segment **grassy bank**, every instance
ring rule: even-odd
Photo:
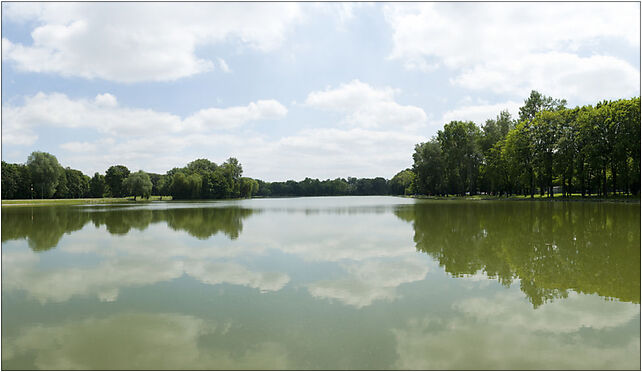
[[[26,199],[6,200],[2,200],[2,206],[22,206],[45,205],[66,205],[89,204],[99,204],[122,203],[144,203],[152,201],[157,201],[161,200],[161,196],[152,196],[148,199],[142,199],[138,198],[134,201],[134,197],[114,198],[90,198],[68,199]],[[172,196],[163,196],[161,201],[167,201],[172,200]]]
[[[599,196],[581,196],[581,194],[573,194],[570,196],[563,196],[560,192],[551,197],[536,195],[532,198],[530,196],[518,195],[504,196],[484,195],[462,196],[436,196],[418,195],[406,196],[409,197],[418,199],[441,200],[488,200],[511,201],[573,201],[596,202],[621,202],[640,203],[640,196],[611,195],[607,197]]]

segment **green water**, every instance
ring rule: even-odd
[[[619,203],[543,202],[424,201],[389,197],[340,197],[322,198],[267,199],[196,203],[160,202],[145,205],[2,207],[2,369],[519,369],[640,369],[640,205]]]

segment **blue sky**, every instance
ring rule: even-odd
[[[219,164],[232,155],[241,161],[246,176],[272,181],[288,179],[391,176],[411,165],[414,144],[428,140],[449,120],[472,120],[480,125],[506,108],[514,115],[532,88],[557,98],[566,98],[571,106],[595,103],[603,99],[627,98],[640,95],[640,3],[118,3],[2,3],[2,159],[21,164],[34,149],[55,154],[63,166],[69,166],[91,175],[115,164],[161,173],[203,156]]]

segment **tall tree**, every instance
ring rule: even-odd
[[[104,196],[106,189],[105,177],[97,172],[96,172],[89,182],[89,192],[92,197],[97,198],[101,198]]]
[[[147,173],[141,170],[131,174],[123,181],[122,185],[125,191],[129,195],[133,195],[135,201],[137,196],[141,196],[141,198],[149,198],[151,194],[152,187],[152,183]]]
[[[443,153],[439,142],[434,138],[427,142],[419,144],[415,146],[415,151],[413,155],[413,171],[416,175],[416,191],[422,194],[438,195],[445,192],[444,177],[443,176],[445,168]]]
[[[44,152],[39,152],[35,151],[30,154],[27,161],[27,165],[32,178],[35,194],[40,198],[49,198],[53,196],[60,181],[60,179],[64,174],[64,170],[54,155]]]
[[[446,183],[450,193],[463,195],[468,191],[471,195],[476,193],[477,187],[477,178],[482,156],[479,146],[479,141],[481,133],[478,127],[471,121],[453,121],[444,125],[443,130],[438,131],[437,138],[443,152],[446,168],[445,167]]]
[[[525,101],[523,106],[519,108],[519,122],[525,121],[529,122],[530,120],[534,119],[537,113],[543,111],[555,111],[564,109],[567,103],[566,99],[556,99],[542,94],[537,91],[533,90]]]
[[[109,192],[112,197],[120,197],[124,196],[125,192],[122,185],[124,179],[128,177],[130,173],[129,169],[125,166],[121,165],[116,165],[108,168],[105,175],[105,182],[109,188]]]
[[[407,195],[413,193],[412,187],[413,187],[415,180],[415,174],[411,169],[407,169],[397,173],[390,181],[390,192],[394,195]]]

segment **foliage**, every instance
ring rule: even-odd
[[[414,188],[415,174],[411,169],[406,169],[396,174],[390,181],[390,190],[391,194],[396,195],[406,195],[414,193]]]
[[[557,189],[565,195],[576,193],[605,196],[609,193],[640,193],[640,98],[624,99],[610,102],[604,101],[595,106],[587,106],[567,109],[565,100],[554,99],[533,91],[520,110],[520,121],[516,124],[507,112],[503,112],[494,120],[487,120],[480,130],[473,122],[454,121],[444,125],[435,138],[415,146],[413,170],[416,175],[415,185],[417,193],[434,195],[487,193],[497,195],[508,194],[520,194],[534,196],[538,189],[540,195],[552,196]]]
[[[64,176],[64,170],[54,155],[44,152],[39,152],[35,151],[30,154],[28,158],[27,163],[33,184],[35,194],[40,198],[49,198],[53,196],[60,181]]]
[[[137,196],[142,196],[140,197],[149,199],[151,195],[152,185],[149,175],[141,170],[131,174],[123,181],[122,186],[125,191],[128,195],[133,195],[135,200]]]
[[[123,181],[128,177],[130,173],[129,169],[125,166],[121,165],[116,165],[108,168],[105,175],[105,181],[108,187],[108,192],[110,196],[115,197],[120,197],[125,196],[125,191],[126,191],[123,187]]]
[[[101,198],[105,195],[106,187],[105,176],[102,175],[96,172],[90,181],[90,191],[89,193],[91,197],[97,198]]]

